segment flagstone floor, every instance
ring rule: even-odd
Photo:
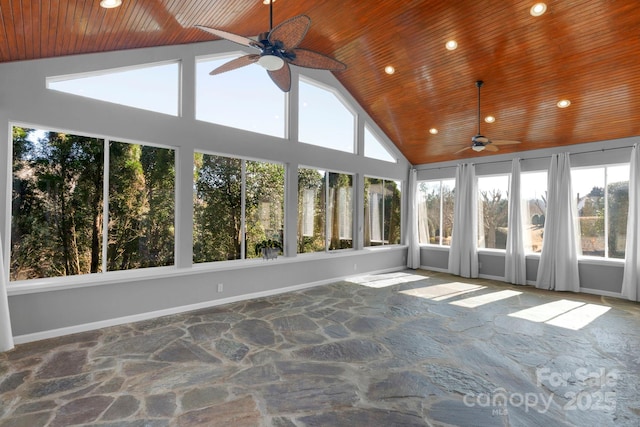
[[[485,280],[467,280],[441,273],[410,271],[366,276],[321,287],[21,345],[11,352],[0,354],[0,427],[135,426],[277,426],[350,426],[640,426],[640,305],[619,299],[544,291]]]

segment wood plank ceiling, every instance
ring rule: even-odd
[[[457,151],[470,145],[477,128],[477,94],[474,81],[482,79],[482,114],[495,116],[495,123],[482,123],[482,133],[491,138],[521,140],[523,144],[500,147],[500,153],[551,147],[640,135],[640,8],[637,0],[547,0],[547,12],[536,18],[529,13],[534,1],[512,0],[410,0],[404,1],[320,0],[310,1],[276,0],[274,4],[274,24],[301,13],[313,19],[311,28],[301,46],[333,56],[348,65],[348,69],[335,74],[413,165],[488,155],[492,152]],[[268,7],[259,0],[126,0],[116,9],[102,9],[98,0],[0,0],[0,62],[213,40],[213,36],[193,28],[197,23],[252,37],[268,29]],[[570,107],[561,110],[555,105],[559,99],[570,99]],[[458,48],[450,52],[444,46],[448,40],[457,40]],[[384,70],[388,64],[396,69],[390,76]],[[428,130],[439,129],[434,136]]]

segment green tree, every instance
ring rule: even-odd
[[[194,262],[202,262],[228,260],[241,258],[241,230],[242,221],[241,214],[242,194],[241,190],[242,178],[241,160],[227,157],[203,154],[196,157],[196,173],[195,182],[196,200],[194,204]]]
[[[608,239],[609,257],[616,258],[625,258],[624,238],[626,235],[627,221],[629,202],[629,182],[616,182],[608,185],[607,193],[608,195],[608,216],[609,230]]]
[[[325,210],[324,195],[325,181],[324,174],[315,169],[305,168],[300,168],[298,171],[298,228],[297,239],[298,245],[297,252],[301,253],[323,251],[325,246],[324,240],[325,230]],[[310,214],[305,211],[305,195],[309,192],[313,192],[314,200],[313,225],[313,235],[305,235],[304,215]]]
[[[100,253],[94,249],[100,245],[95,242],[95,224],[100,222],[102,195],[101,183],[103,148],[102,140],[63,133],[49,132],[36,141],[35,133],[32,129],[14,128],[13,132],[15,148],[13,162],[14,178],[12,234],[12,279],[21,279],[90,273],[98,262]]]

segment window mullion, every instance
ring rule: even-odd
[[[331,218],[330,219],[329,198],[329,178],[330,172],[326,171],[324,179],[325,183],[324,188],[325,186],[325,198],[324,202],[325,212],[325,234],[324,238],[325,242],[325,252],[329,252],[330,240],[330,236],[329,229]]]
[[[609,257],[609,247],[608,243],[609,227],[609,222],[608,220],[609,216],[608,207],[609,209],[608,198],[609,200],[608,193],[608,167],[604,167],[604,216],[603,220],[604,222],[604,243],[603,241],[604,249],[604,257],[607,258]]]
[[[442,233],[443,235],[443,182],[441,179],[440,184],[440,195],[439,206],[440,210],[439,215],[439,235],[438,237],[439,245],[443,245]]]
[[[386,208],[385,210],[386,195],[385,186],[386,182],[383,178],[382,183],[382,210],[381,219],[382,217],[381,223],[382,221],[381,228],[382,233],[381,240],[381,244],[385,246],[385,218]]]
[[[246,220],[245,216],[246,212],[246,160],[242,159],[241,162],[241,230],[240,234],[241,246],[241,255],[240,259],[245,259],[246,249]]]
[[[103,203],[102,237],[102,272],[107,272],[108,237],[109,209],[109,189],[110,181],[109,183],[110,167],[110,140],[104,138],[103,147]]]

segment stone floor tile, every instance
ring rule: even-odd
[[[443,273],[418,270],[364,276],[312,288],[21,345],[0,356],[0,427],[63,427],[270,426],[493,426],[639,426],[640,412],[640,304],[618,299],[578,294],[562,294],[486,280],[463,279]],[[563,326],[555,313],[551,322],[526,318],[527,309],[544,310],[545,305],[562,299],[608,307],[608,311],[588,324]],[[510,298],[491,300],[491,294],[508,290]]]

